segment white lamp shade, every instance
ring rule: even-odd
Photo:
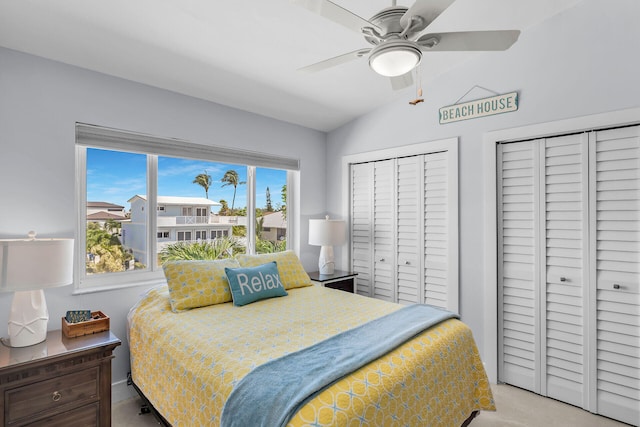
[[[345,241],[345,232],[346,230],[345,221],[339,220],[331,220],[326,217],[326,219],[309,219],[309,245],[325,246],[342,245]]]
[[[9,240],[0,240],[0,291],[22,291],[37,290],[52,287],[64,286],[73,283],[73,251],[74,243],[73,239],[13,239]]]

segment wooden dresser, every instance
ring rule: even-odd
[[[111,361],[114,349],[121,344],[120,340],[109,331],[75,338],[67,338],[58,330],[48,332],[46,341],[30,347],[12,348],[0,344],[0,426],[75,426],[111,426]]]

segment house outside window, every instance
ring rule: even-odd
[[[177,234],[177,240],[180,241],[190,241],[191,239],[191,231],[178,231]]]
[[[257,253],[286,249],[286,237],[281,245],[263,239],[256,229],[256,218],[261,212],[286,211],[287,184],[294,176],[297,181],[298,161],[260,153],[238,152],[234,149],[207,146],[87,125],[77,124],[76,161],[78,175],[86,178],[78,183],[77,192],[80,206],[87,206],[79,215],[78,244],[86,249],[78,266],[79,288],[93,289],[140,284],[163,279],[161,266],[165,255],[177,244],[210,245],[224,238],[234,242],[221,256],[232,256],[238,252]],[[104,200],[121,219],[117,233],[111,233],[99,224],[89,222],[88,200]],[[282,167],[277,168],[235,163],[229,160],[268,165],[277,164]],[[275,189],[271,198],[270,188]]]

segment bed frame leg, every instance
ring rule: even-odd
[[[139,415],[143,415],[151,413],[151,410],[148,405],[149,404],[143,403],[142,402]]]
[[[478,410],[474,411],[473,411],[469,417],[465,420],[461,426],[462,427],[467,427],[471,423],[473,419],[479,415],[480,411]]]

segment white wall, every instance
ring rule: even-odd
[[[472,57],[465,65],[424,86],[424,102],[413,107],[407,103],[416,93],[410,90],[396,102],[372,112],[328,134],[327,161],[327,189],[339,188],[342,179],[340,166],[343,155],[459,136],[460,260],[460,309],[463,320],[470,325],[482,354],[486,354],[483,336],[495,332],[485,330],[486,320],[482,302],[486,291],[497,283],[484,283],[484,206],[486,195],[483,185],[483,134],[492,131],[640,106],[640,27],[637,23],[640,13],[640,3],[636,0],[618,0],[610,1],[587,0],[522,34],[518,42],[508,51]],[[438,125],[438,108],[456,103],[475,84],[499,93],[519,92],[520,111],[444,125]],[[343,212],[341,192],[327,191],[327,211],[333,215]],[[493,95],[480,89],[474,89],[464,101]],[[429,67],[429,56],[439,53],[426,53],[421,67]],[[336,259],[342,259],[341,251],[336,250]]]
[[[35,229],[40,237],[74,237],[76,227],[75,172],[75,121],[167,137],[173,137],[201,144],[234,147],[300,158],[300,200],[290,202],[300,206],[300,222],[293,225],[298,228],[302,262],[308,268],[314,268],[320,248],[306,245],[308,218],[324,215],[325,134],[320,132],[166,91],[5,49],[0,47],[0,238],[24,237],[29,230]],[[72,296],[73,286],[45,291],[50,314],[49,329],[60,329],[60,319],[68,309],[99,309],[111,317],[111,330],[124,342],[115,352],[113,382],[125,379],[129,366],[128,347],[126,343],[126,314],[144,288],[134,288]],[[11,298],[10,293],[0,293],[0,325],[6,325]],[[216,75],[211,75],[211,84],[216,84]]]

